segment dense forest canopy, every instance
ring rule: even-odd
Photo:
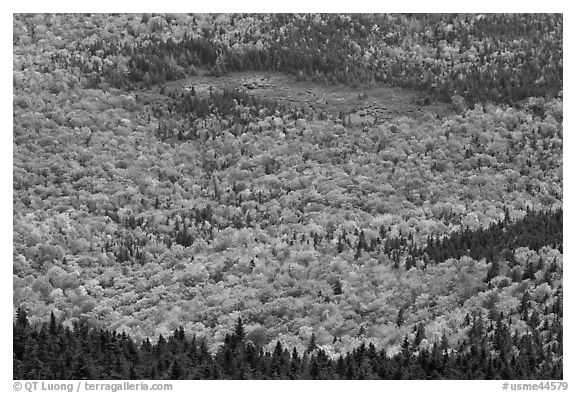
[[[14,377],[31,379],[124,378],[507,378],[562,378],[563,164],[563,18],[557,14],[226,14],[15,14],[13,20],[13,229]]]

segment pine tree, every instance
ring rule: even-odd
[[[317,348],[316,338],[314,332],[311,337],[310,341],[307,348],[307,353],[310,353]]]
[[[51,312],[50,316],[49,329],[49,333],[52,335],[56,335],[58,332],[58,327],[55,316],[53,312]]]
[[[403,309],[399,309],[395,324],[399,327],[402,326],[404,324]]]
[[[242,319],[239,317],[236,324],[234,331],[234,338],[237,342],[241,342],[243,340],[245,336],[245,332]]]
[[[29,327],[29,324],[26,311],[20,307],[17,310],[16,326],[20,328],[25,328]]]
[[[343,247],[343,245],[342,236],[340,236],[338,240],[337,247],[337,251],[339,254],[343,252],[344,245]]]
[[[414,340],[413,345],[416,349],[417,348],[425,337],[425,332],[424,325],[423,323],[419,323],[417,326],[416,334]]]
[[[495,260],[494,259],[491,263],[486,277],[485,282],[489,282],[494,278],[498,276],[500,271],[499,262]]]

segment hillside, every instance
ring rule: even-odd
[[[192,378],[288,378],[291,362],[306,354],[324,365],[314,372],[305,366],[289,375],[295,378],[420,378],[561,378],[562,366],[563,163],[562,15],[85,15],[14,15],[13,300],[16,315],[14,342],[43,346],[50,325],[55,337],[66,329],[77,334],[123,335],[145,353],[165,339],[178,340],[176,332],[201,339],[208,371],[192,370],[175,343],[160,370],[131,366],[126,350],[117,349],[106,358],[70,356],[72,363],[91,362],[90,377],[175,377]],[[274,372],[253,364],[240,375],[219,357],[228,349],[240,359],[263,348],[264,364],[288,351],[286,363]],[[15,344],[14,373],[22,378],[56,378],[57,363],[38,366]],[[402,375],[392,370],[406,364],[428,364],[417,356],[440,357],[442,352],[454,366],[430,367]],[[483,350],[481,375],[453,368],[468,356],[474,359]],[[372,368],[349,356],[369,350]],[[121,365],[114,371],[98,368],[116,361]],[[338,361],[353,363],[348,374]],[[235,331],[240,317],[246,335]]]

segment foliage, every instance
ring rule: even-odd
[[[51,15],[14,16],[13,303],[18,311],[14,369],[23,376],[49,378],[57,367],[73,376],[117,376],[205,378],[232,377],[330,378],[335,377],[395,378],[408,377],[454,378],[559,377],[561,369],[563,238],[563,183],[562,16],[556,15]],[[428,113],[404,113],[363,125],[351,121],[352,107],[336,117],[309,106],[258,95],[258,88],[235,85],[222,88],[222,75],[238,76],[246,70],[282,71],[319,89],[330,89],[325,83],[392,85],[412,88],[426,99],[453,102],[455,112],[436,113],[431,105],[419,107]],[[107,356],[82,347],[100,339],[116,348]],[[379,359],[368,368],[362,342],[373,342]],[[67,351],[43,334],[57,330],[59,339],[72,341]],[[244,333],[239,341],[231,332],[240,317]],[[166,362],[152,350],[167,345]],[[235,364],[247,364],[243,375],[234,374]],[[465,366],[482,363],[481,376]],[[439,354],[450,362],[427,364]],[[187,345],[194,355],[186,359],[181,349]],[[57,356],[42,356],[46,344]],[[189,336],[202,337],[194,348]]]
[[[78,323],[73,329],[55,323],[43,324],[39,331],[31,329],[25,316],[19,315],[14,326],[14,379],[21,379],[286,379],[530,379],[537,378],[562,380],[561,341],[561,325],[557,320],[552,323],[549,337],[559,337],[559,341],[541,340],[539,331],[534,331],[535,336],[513,334],[508,323],[501,318],[488,324],[480,317],[469,320],[469,334],[461,343],[458,351],[449,351],[444,338],[427,349],[419,347],[426,334],[421,326],[413,340],[405,336],[401,351],[394,355],[388,355],[385,349],[379,350],[371,343],[363,343],[346,354],[333,359],[321,348],[315,346],[302,355],[294,347],[291,352],[278,340],[273,351],[264,351],[237,333],[226,334],[223,344],[214,355],[208,351],[205,340],[195,336],[189,337],[182,328],[177,329],[167,338],[161,336],[156,344],[146,340],[139,345],[128,335],[107,330],[95,330]]]

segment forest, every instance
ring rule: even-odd
[[[562,379],[563,219],[563,15],[559,14],[17,14],[13,15],[13,374],[15,379]],[[376,106],[387,109],[384,118],[370,112]],[[397,100],[382,100],[380,91]]]
[[[552,380],[562,379],[562,363],[553,355],[559,348],[545,348],[542,343],[511,332],[502,314],[493,321],[485,321],[482,316],[467,317],[465,322],[470,328],[469,335],[461,343],[457,351],[450,352],[446,336],[429,348],[418,348],[425,335],[423,325],[418,325],[413,341],[406,336],[402,342],[401,352],[389,357],[385,350],[377,350],[373,343],[363,344],[335,360],[329,357],[317,344],[313,334],[302,356],[294,349],[290,351],[277,341],[273,351],[265,351],[247,339],[242,320],[239,318],[232,333],[225,336],[223,345],[213,354],[209,352],[205,341],[194,336],[188,338],[182,328],[175,330],[167,339],[160,335],[156,344],[147,339],[139,346],[127,334],[93,329],[78,323],[71,329],[58,324],[53,313],[48,323],[44,323],[39,331],[31,329],[25,311],[18,309],[14,332],[14,371],[18,379],[154,379],[336,379],[515,379],[536,378]],[[562,327],[557,320],[551,328],[557,335]],[[536,329],[537,321],[530,318],[531,329]]]

